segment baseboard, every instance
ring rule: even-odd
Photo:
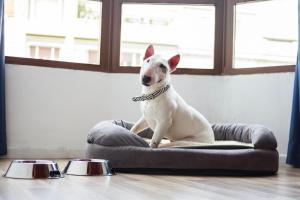
[[[287,154],[279,154],[279,163],[281,164],[285,164],[286,162]]]
[[[46,159],[53,158],[57,159],[64,158],[84,158],[85,153],[85,149],[44,149],[36,148],[38,149],[32,148],[9,148],[8,146],[8,154],[3,158],[22,159]]]

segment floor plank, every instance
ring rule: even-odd
[[[177,200],[191,200],[195,199],[214,200],[229,200],[233,199],[252,200],[265,200],[270,199],[291,200],[300,199],[300,169],[296,169],[285,165],[281,165],[278,175],[262,177],[246,177],[202,176],[187,176],[130,174],[120,173],[114,176],[83,177],[81,176],[67,176],[63,179],[31,180],[24,180],[12,179],[0,177],[0,200],[15,199],[29,200],[50,199],[70,199],[74,200],[78,199],[91,200],[97,199],[110,200],[128,199],[133,200],[142,200],[155,199],[168,200],[172,199]],[[4,174],[11,161],[2,159],[0,162],[0,173]],[[68,160],[57,160],[61,170],[66,164]]]

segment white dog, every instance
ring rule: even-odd
[[[140,80],[142,84],[142,91],[143,95],[139,97],[134,97],[132,101],[141,101],[142,116],[136,124],[132,127],[130,131],[136,134],[149,127],[154,131],[150,144],[152,148],[157,148],[163,138],[168,138],[171,142],[169,146],[175,146],[183,142],[189,141],[187,142],[214,143],[214,133],[208,121],[197,111],[186,103],[179,95],[171,85],[170,80],[170,75],[175,69],[180,59],[179,55],[174,56],[167,61],[159,56],[154,54],[154,50],[151,44],[147,49],[144,57],[144,61],[140,71]]]

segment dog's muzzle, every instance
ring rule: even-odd
[[[142,78],[142,84],[146,86],[149,86],[149,84],[151,81],[151,77],[149,76],[144,75]]]

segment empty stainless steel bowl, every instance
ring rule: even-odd
[[[9,178],[31,179],[37,179],[56,178],[62,178],[63,176],[59,169],[59,168],[56,162],[48,160],[14,160],[12,161],[11,161],[10,165],[6,172],[3,176]]]
[[[109,161],[108,160],[98,159],[74,159],[69,161],[67,165],[63,171],[63,173],[69,175],[88,176],[110,176],[114,174]]]

